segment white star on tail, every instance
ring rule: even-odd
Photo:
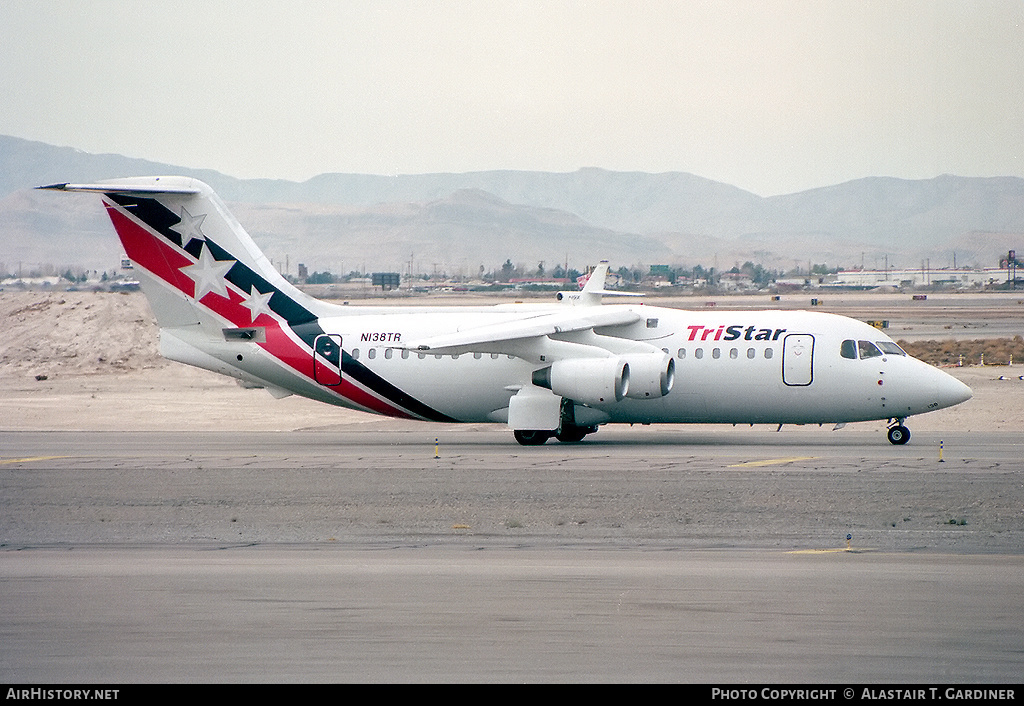
[[[210,252],[209,247],[204,247],[202,251],[198,262],[192,265],[182,267],[181,271],[195,281],[195,291],[194,298],[199,301],[208,293],[213,292],[224,297],[228,296],[227,284],[224,278],[234,264],[236,260],[216,261]]]
[[[242,305],[250,309],[251,313],[251,322],[255,322],[258,317],[262,314],[272,315],[272,311],[269,305],[269,301],[274,294],[273,290],[266,293],[260,293],[257,289],[255,285],[251,285],[250,295],[246,300],[242,302]]]
[[[202,224],[206,217],[206,214],[193,217],[186,209],[181,208],[180,219],[179,223],[169,228],[181,235],[181,246],[184,250],[192,239],[205,240],[205,234],[201,231]]]

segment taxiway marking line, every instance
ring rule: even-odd
[[[13,459],[6,459],[0,460],[0,465],[18,463],[41,461],[65,458],[71,458],[68,456],[39,456],[37,457],[29,457]]]
[[[818,457],[794,457],[792,458],[773,459],[757,461],[751,461],[733,464],[727,467],[755,467],[781,464],[804,460],[810,460]]]
[[[846,553],[863,553],[875,550],[872,548],[833,548],[831,549],[811,549],[795,550],[787,552],[789,554],[823,554]]]

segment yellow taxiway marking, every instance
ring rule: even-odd
[[[811,460],[818,457],[794,457],[792,458],[773,459],[757,461],[751,461],[734,464],[727,467],[753,467],[775,465],[788,463],[805,460]]]
[[[5,464],[19,463],[41,461],[65,458],[71,458],[68,456],[41,456],[37,457],[31,457],[12,459],[4,459],[0,460],[0,465]]]
[[[830,549],[813,549],[795,550],[786,552],[790,554],[820,554],[843,553],[859,553],[873,551],[873,548],[834,548]]]

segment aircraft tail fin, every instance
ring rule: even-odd
[[[124,178],[95,184],[54,184],[39,188],[72,192],[94,192],[100,195],[160,326],[160,351],[166,358],[227,375],[269,390],[278,397],[292,392],[323,401],[398,417],[453,421],[450,417],[404,392],[345,352],[340,333],[322,329],[323,320],[351,314],[346,307],[321,302],[301,292],[280,275],[208,184],[186,177]]]
[[[221,339],[224,330],[256,326],[263,315],[293,325],[315,320],[328,306],[300,292],[280,275],[212,189],[197,179],[170,176],[126,178],[92,184],[54,184],[38,188],[74,192],[100,192],[108,213],[162,329],[197,329]]]

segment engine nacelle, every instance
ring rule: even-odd
[[[636,399],[651,399],[665,396],[670,392],[674,383],[675,371],[675,364],[673,358],[665,353],[652,353],[622,356],[629,366],[629,388],[626,396]]]
[[[555,394],[584,404],[597,405],[616,402],[623,399],[629,391],[630,379],[630,366],[620,357],[605,357],[603,358],[585,358],[561,360],[555,362],[549,367],[533,372],[533,384],[552,390]]]

